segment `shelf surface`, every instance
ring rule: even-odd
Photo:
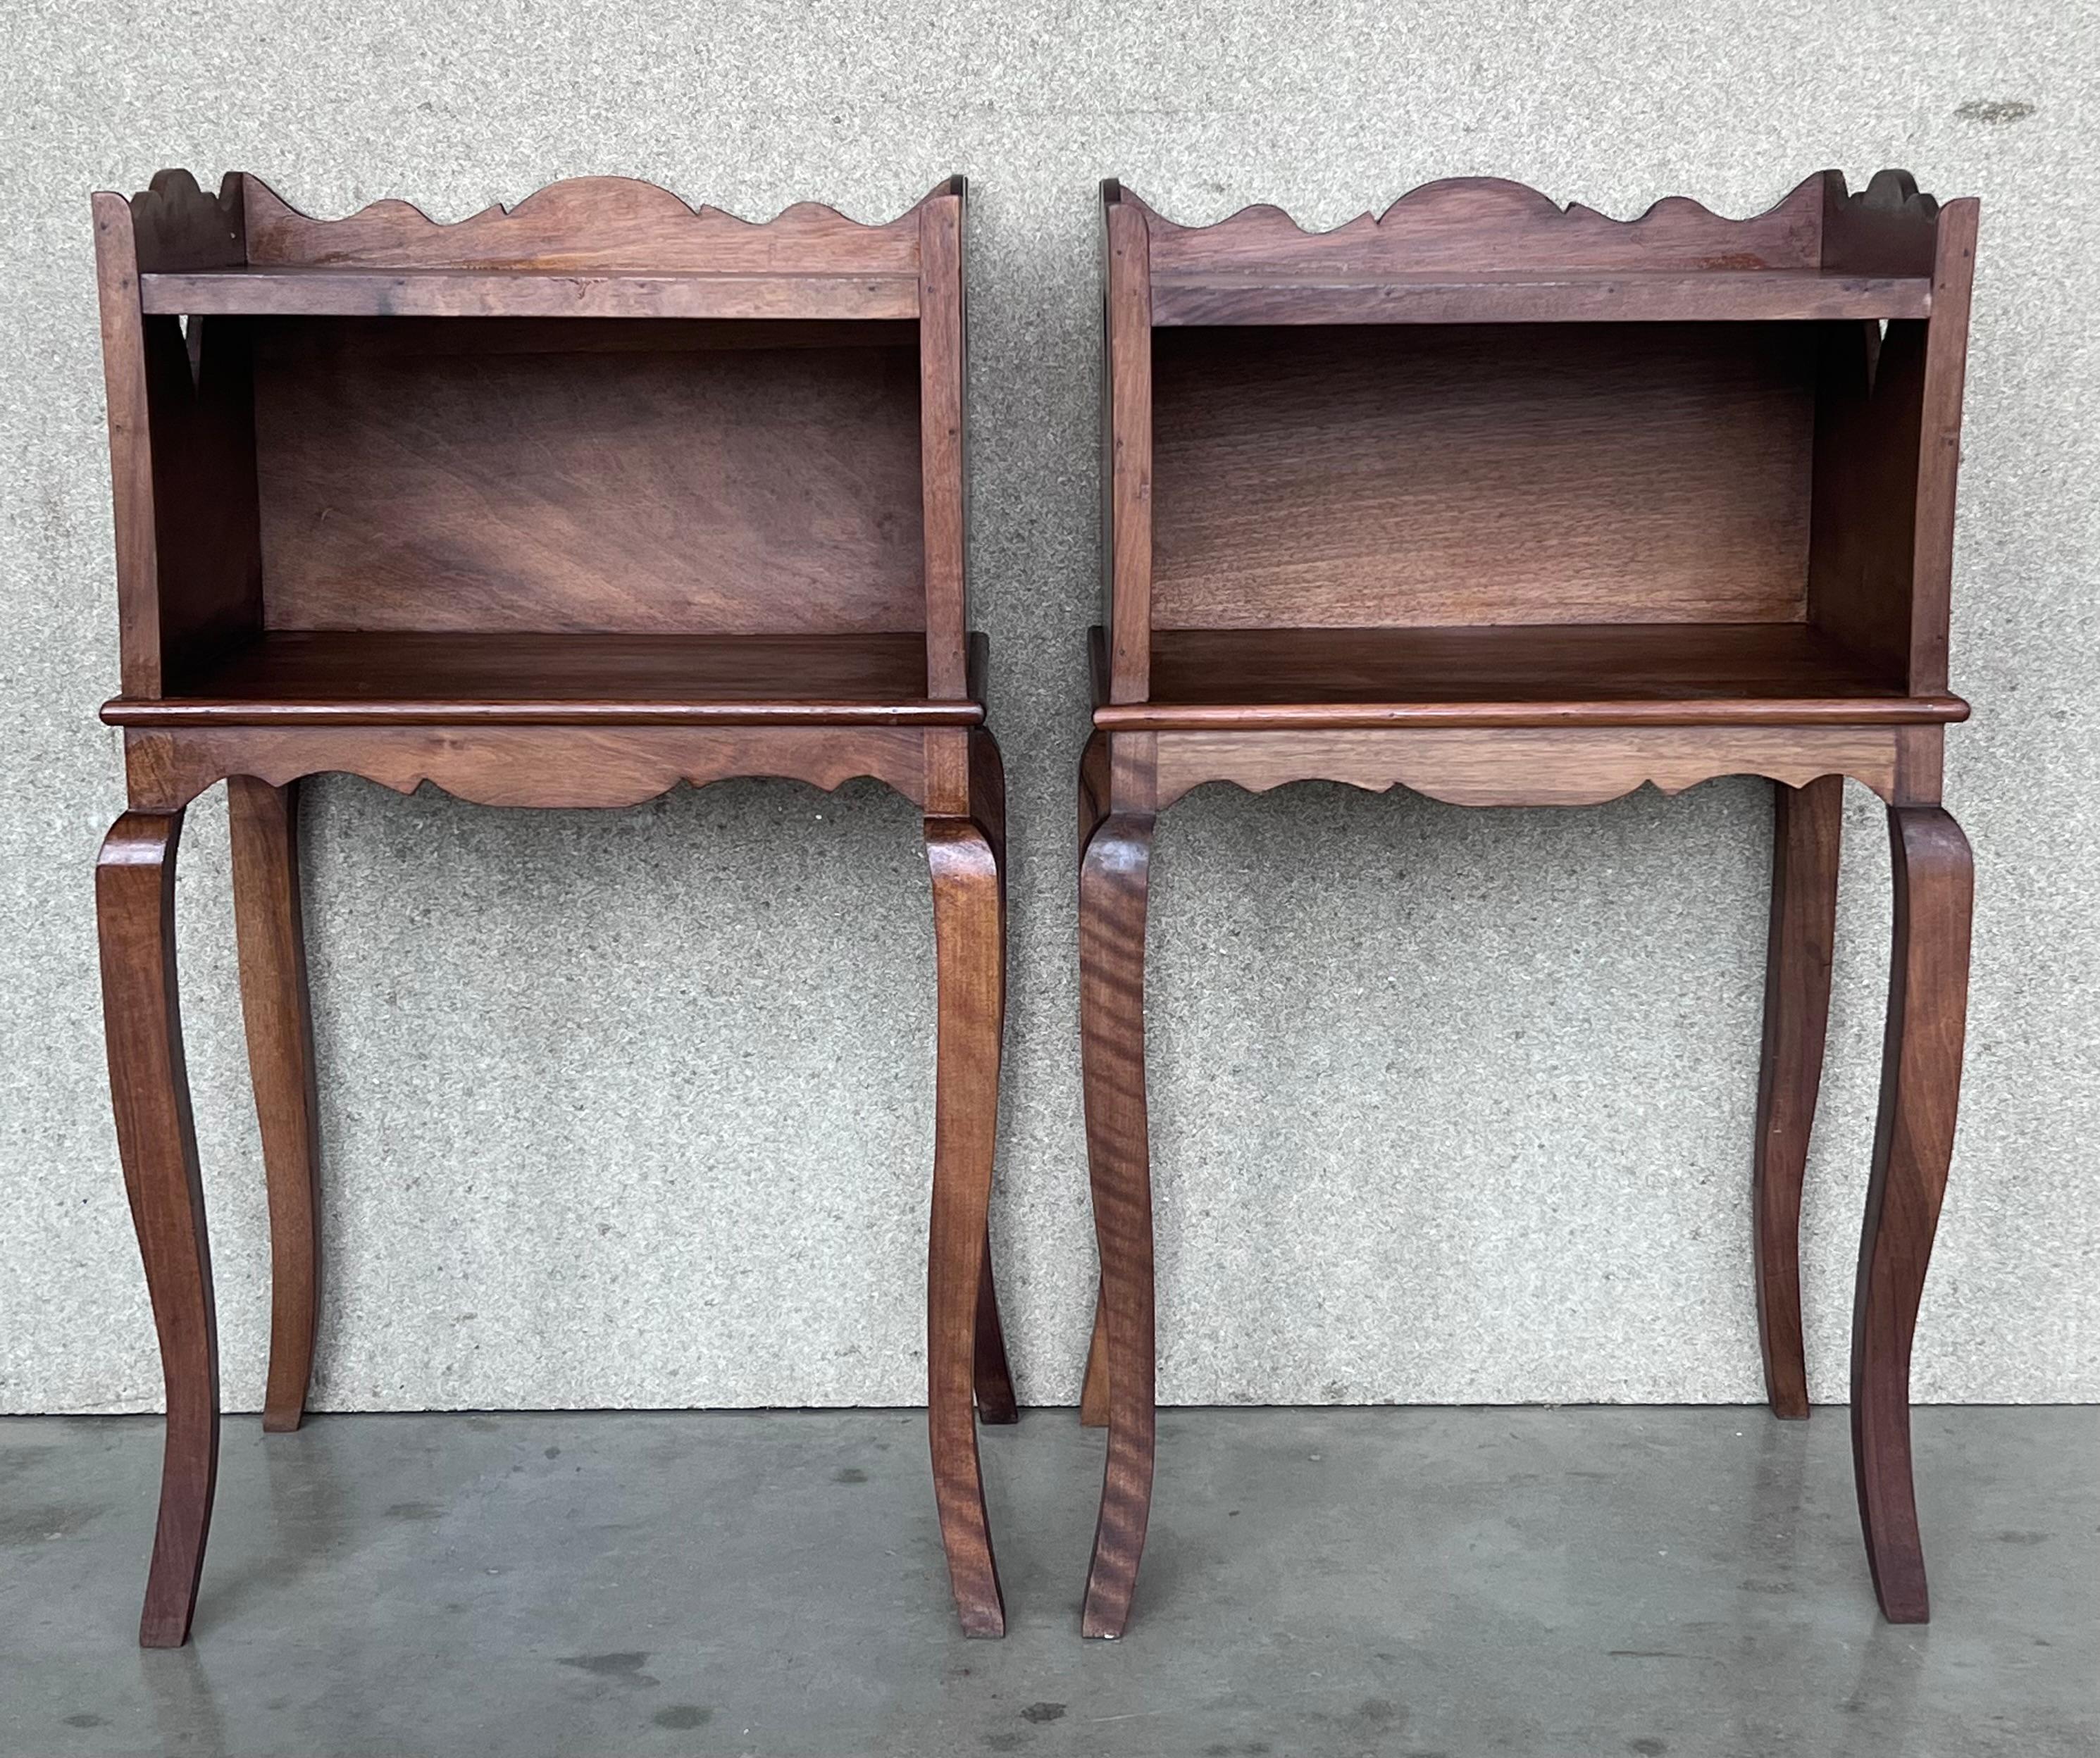
[[[1953,697],[1908,698],[1805,623],[1614,624],[1335,629],[1156,629],[1152,632],[1151,698],[1144,703],[1107,704],[1101,631],[1093,632],[1097,725],[1114,731],[1462,726],[1932,724],[1965,719],[1967,707]]]
[[[1819,270],[1440,271],[1401,275],[1297,269],[1273,271],[1155,270],[1151,280],[1152,321],[1157,326],[1305,324],[1728,321],[1923,318],[1930,311],[1930,281],[1926,277],[1873,276]]]
[[[269,632],[163,699],[115,698],[102,712],[111,724],[151,727],[213,725],[970,725],[982,721],[983,637],[971,638],[969,701],[928,700],[926,637],[921,633],[792,637],[312,632]]]
[[[148,314],[351,316],[898,319],[918,316],[919,285],[915,274],[805,274],[373,268],[264,267],[144,273],[139,278],[142,310]]]

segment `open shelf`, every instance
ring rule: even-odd
[[[386,200],[334,221],[302,215],[254,178],[232,173],[214,198],[174,171],[133,197],[95,198],[105,311],[126,331],[110,380],[130,399],[111,415],[143,521],[118,521],[126,673],[108,718],[126,726],[474,724],[976,726],[983,718],[963,597],[961,180],[950,179],[897,219],[867,224],[810,202],[754,223],[632,179],[576,178],[453,222]]]
[[[907,319],[919,315],[919,286],[916,274],[868,274],[562,271],[505,269],[243,267],[143,274],[139,279],[141,306],[148,315],[327,316],[654,318],[744,319]]]
[[[1095,631],[1096,725],[1110,730],[1192,730],[1230,726],[1347,728],[1460,726],[1933,724],[1965,719],[1967,707],[1952,696],[1914,697],[1807,624],[1775,623],[1290,629],[1159,629],[1152,633],[1150,699],[1142,703],[1108,704],[1101,633]]]
[[[1608,271],[1383,274],[1290,269],[1265,272],[1209,270],[1156,271],[1152,279],[1152,322],[1158,327],[1284,324],[1911,319],[1929,315],[1932,293],[1929,277],[1861,275],[1818,269],[1684,271]]]
[[[1624,221],[1499,178],[1448,179],[1324,231],[1263,204],[1203,227],[1178,224],[1114,183],[1106,185],[1110,637],[1097,654],[1096,726],[1112,733],[1458,727],[1935,728],[1968,712],[1947,690],[1944,546],[1928,542],[1927,512],[1950,494],[1974,206],[1945,210],[1893,171],[1855,194],[1835,172],[1811,176],[1767,213],[1734,220],[1677,197]]]
[[[104,710],[106,721],[133,727],[216,725],[976,725],[982,720],[983,637],[971,641],[970,700],[928,699],[926,637],[917,632],[845,636],[726,636],[315,631],[270,632],[184,679],[161,699],[114,698]]]

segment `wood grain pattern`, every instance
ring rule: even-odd
[[[1327,732],[1300,735],[1264,732],[1162,733],[1158,738],[1158,804],[1161,810],[1197,785],[1225,780],[1255,792],[1299,780],[1327,778],[1378,792],[1400,785],[1450,804],[1475,805],[1573,805],[1602,804],[1648,784],[1669,795],[1725,774],[1758,774],[1800,787],[1826,774],[1849,775],[1889,800],[1895,786],[1896,731],[1875,728],[1449,729]]]
[[[984,1301],[990,1285],[986,1258],[1004,994],[1003,883],[991,839],[973,819],[928,817],[924,832],[933,887],[938,968],[938,1064],[929,1288],[929,1432],[936,1496],[955,1599],[965,1635],[995,1637],[1004,1634],[1005,1614],[990,1539],[974,1425]]]
[[[1814,401],[1812,337],[1798,326],[1727,325],[1167,331],[1154,337],[1153,625],[1159,628],[1799,620],[1803,614]]]
[[[967,691],[963,632],[968,626],[966,580],[968,487],[964,407],[968,368],[963,257],[964,192],[959,178],[953,192],[929,197],[919,209],[920,231],[919,284],[920,436],[924,562],[924,625],[926,629],[926,694],[936,698],[961,698]]]
[[[242,267],[148,273],[141,277],[143,309],[150,313],[355,317],[755,319],[911,319],[920,313],[918,283],[910,275],[600,272],[416,268]]]
[[[1937,691],[1947,688],[1955,510],[1974,255],[1979,218],[1979,203],[1972,197],[1949,201],[1938,210],[1934,265],[1935,314],[1927,328],[1920,399],[1910,658],[1911,688],[1917,691]]]
[[[248,774],[276,786],[320,773],[353,773],[406,794],[427,781],[462,800],[486,805],[574,808],[635,805],[683,782],[696,786],[739,775],[800,780],[829,791],[862,775],[883,782],[920,804],[924,788],[924,735],[915,728],[597,728],[465,726],[321,728],[217,727],[181,731],[130,730],[126,734],[128,779],[134,801],[146,809],[174,810],[229,774]]]
[[[1146,1534],[1154,1469],[1154,1304],[1144,1022],[1145,940],[1153,820],[1147,815],[1113,810],[1089,840],[1080,868],[1080,1013],[1087,1138],[1102,1282],[1108,1364],[1109,1432],[1102,1496],[1082,1618],[1083,1636],[1114,1640],[1125,1632]]]
[[[1889,813],[1895,883],[1894,944],[1878,1124],[1862,1236],[1853,1326],[1851,1412],[1857,1491],[1870,1568],[1882,1611],[1892,1624],[1924,1624],[1930,1614],[1912,1472],[1908,1377],[1912,1342],[1953,1147],[1964,1047],[1974,879],[1970,844],[1951,815],[1938,807],[1895,808]]]
[[[1111,700],[1141,701],[1147,693],[1149,631],[1153,628],[1151,574],[1155,539],[1154,523],[1154,444],[1153,368],[1148,237],[1143,214],[1120,199],[1115,185],[1104,185],[1107,260],[1105,285],[1105,487],[1107,496],[1106,546]]]
[[[317,345],[304,360],[277,352],[256,370],[257,441],[267,623],[274,629],[749,634],[910,632],[925,629],[918,367],[911,351],[883,348],[360,359]]]
[[[1321,629],[1175,629],[1154,632],[1150,693],[1142,704],[1097,703],[1096,727],[1110,730],[1308,729],[1392,726],[1934,725],[1966,718],[1967,706],[1954,697],[1910,698],[1812,626],[1799,623],[1605,625]]]
[[[115,498],[123,694],[104,711],[123,731],[130,802],[97,870],[112,1077],[121,1144],[169,1377],[169,1453],[141,1640],[167,1646],[186,1638],[210,1516],[218,1417],[210,1272],[176,1006],[170,897],[181,809],[220,779],[229,782],[243,999],[270,1187],[275,1293],[267,1429],[297,1426],[310,1379],[320,1280],[314,1053],[300,920],[295,785],[307,775],[346,772],[408,792],[428,780],[469,800],[505,806],[612,808],[735,775],[785,776],[830,788],[864,774],[897,787],[924,810],[938,960],[938,1083],[929,1278],[929,1437],[942,1533],[965,1629],[1004,1631],[973,1425],[1016,1417],[990,1254],[989,1207],[1005,994],[1004,785],[997,747],[982,728],[985,646],[967,632],[963,183],[951,178],[911,215],[869,227],[807,204],[757,226],[628,180],[576,180],[452,225],[390,201],[333,223],[298,215],[257,181],[233,176],[215,201],[179,173],[139,196],[94,201]]]
[[[320,220],[297,212],[252,174],[244,179],[247,261],[258,266],[450,268],[818,274],[851,273],[916,275],[919,234],[915,213],[881,225],[862,225],[818,203],[799,203],[761,224],[748,222],[711,206],[691,207],[676,194],[639,179],[582,177],[552,183],[509,208],[496,205],[457,223],[438,223],[406,201],[382,200],[342,219]],[[936,199],[951,189],[946,182],[932,192]]]
[[[917,635],[693,636],[276,630],[238,646],[196,673],[174,679],[179,694],[112,699],[102,712],[105,721],[123,726],[457,725],[976,725],[983,717],[981,694],[942,702],[927,698],[925,642]],[[981,637],[972,642],[971,688],[980,690],[986,653]]]
[[[320,1185],[318,1103],[301,893],[297,783],[278,788],[247,776],[228,781],[232,876],[243,1016],[267,1185],[271,1257],[271,1344],[262,1425],[267,1432],[292,1432],[302,1424],[310,1381],[320,1298]]]
[[[1489,271],[1357,274],[1293,268],[1260,273],[1218,271],[1162,272],[1153,280],[1152,319],[1156,326],[1299,324],[1725,322],[1916,319],[1931,310],[1932,285],[1926,277],[1871,276],[1804,269],[1739,272],[1537,270],[1515,274]]]
[[[161,687],[162,671],[157,595],[158,561],[153,493],[153,460],[144,325],[139,306],[138,253],[133,206],[121,196],[104,192],[93,197],[98,297],[113,502],[114,556],[123,688],[128,694],[156,694]]]
[[[188,341],[174,318],[141,316],[137,263],[143,252],[179,258],[210,253],[216,247],[201,211],[219,212],[205,197],[172,208],[161,198],[168,174],[130,204],[112,194],[95,198],[97,263],[115,510],[116,557],[125,690],[138,694],[158,692],[165,668],[260,624],[259,571],[249,337],[223,319],[198,324]],[[142,240],[135,227],[143,223],[156,232]]]
[[[210,1252],[181,1029],[174,924],[175,862],[182,815],[128,812],[118,818],[101,848],[95,879],[105,1031],[118,1148],[154,1315],[164,1372],[167,1418],[160,1503],[139,1639],[148,1647],[179,1647],[188,1638],[212,1510],[218,1459],[219,1404],[218,1351]]]
[[[1086,742],[1079,764],[1079,782],[1077,857],[1083,861],[1095,831],[1110,811],[1111,781],[1110,734],[1097,729]],[[1105,1294],[1098,1291],[1083,1377],[1079,1412],[1082,1426],[1103,1428],[1108,1425],[1110,1412],[1105,1305]],[[1106,672],[1100,632],[1096,629],[1093,651],[1098,693],[1105,698]]]
[[[1621,222],[1577,203],[1564,207],[1521,183],[1493,178],[1453,178],[1423,185],[1399,197],[1379,215],[1365,214],[1329,231],[1308,232],[1279,207],[1255,205],[1210,227],[1184,227],[1162,218],[1126,190],[1121,198],[1148,219],[1156,272],[1258,267],[1264,269],[1414,272],[1459,267],[1479,270],[1572,269],[1739,271],[1818,268],[1828,181],[1841,174],[1825,171],[1807,178],[1767,212],[1737,221],[1718,216],[1697,201],[1679,196],[1657,201],[1636,218]]]
[[[1889,324],[1886,338],[1873,324],[1833,324],[1820,330],[1807,604],[1811,621],[1882,676],[1909,683],[1919,401],[1926,326],[1912,322]]]
[[[1802,1193],[1824,1052],[1835,934],[1842,825],[1842,778],[1833,775],[1799,787],[1776,787],[1772,881],[1753,1187],[1754,1264],[1761,1350],[1770,1407],[1780,1418],[1806,1419],[1809,1415],[1801,1314],[1798,1240]]]
[[[989,846],[997,875],[999,985],[995,1033],[1002,1051],[1008,1008],[1008,969],[1004,950],[1007,942],[1008,875],[1006,789],[1003,756],[990,732],[980,728],[968,734],[968,814]],[[996,1426],[1017,1423],[1019,1415],[997,1298],[988,1213],[977,1311],[975,1355],[976,1400],[979,1421]],[[989,1098],[995,1110],[997,1094],[995,1085]],[[973,692],[982,701],[981,688]]]
[[[1770,214],[1736,223],[1677,200],[1624,223],[1492,178],[1436,183],[1326,234],[1263,207],[1202,229],[1176,226],[1109,184],[1103,555],[1111,603],[1094,647],[1095,730],[1080,774],[1082,1035],[1102,1284],[1081,1419],[1110,1422],[1110,1460],[1084,1623],[1089,1634],[1120,1634],[1128,1614],[1151,1484],[1152,1301],[1142,1031],[1144,883],[1153,813],[1212,780],[1260,790],[1317,778],[1476,805],[1579,804],[1749,773],[1781,783],[1755,1179],[1760,1327],[1775,1409],[1806,1413],[1795,1233],[1827,1012],[1842,778],[1859,779],[1889,804],[1913,895],[1900,905],[1884,1108],[1855,1321],[1854,1421],[1863,1517],[1884,1610],[1898,1622],[1925,1615],[1907,1439],[1908,1346],[1952,1126],[1968,910],[1967,851],[1939,807],[1945,727],[1968,712],[1947,690],[1948,585],[1975,206],[1921,197],[1906,174],[1886,172],[1856,196],[1833,171],[1810,178]],[[1140,443],[1149,476],[1119,475]],[[1145,290],[1149,326],[1123,306]]]

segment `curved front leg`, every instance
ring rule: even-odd
[[[298,847],[298,783],[279,788],[253,778],[236,776],[228,781],[234,894],[243,1016],[267,1184],[272,1265],[271,1334],[262,1427],[271,1433],[294,1430],[300,1426],[310,1381],[320,1296],[318,1127],[311,1020],[303,936]]]
[[[142,1646],[178,1647],[187,1639],[207,1538],[215,1483],[218,1432],[218,1352],[209,1247],[179,1016],[174,927],[174,866],[182,814],[130,812],[118,819],[103,845],[96,868],[96,897],[107,1046],[117,1142],[157,1328],[165,1373],[166,1422],[161,1495],[139,1637]]]
[[[1836,921],[1843,780],[1833,774],[1799,788],[1776,786],[1773,870],[1754,1177],[1755,1273],[1760,1342],[1770,1406],[1783,1419],[1809,1417],[1801,1318],[1798,1239],[1802,1186],[1824,1052]]]
[[[1854,1316],[1851,1415],[1857,1491],[1870,1567],[1882,1608],[1890,1623],[1927,1622],[1929,1602],[1912,1483],[1908,1377],[1912,1337],[1952,1155],[1964,1046],[1973,894],[1973,860],[1968,843],[1953,818],[1940,807],[1892,807],[1889,812],[1895,880],[1894,937],[1879,1118],[1862,1239]]]
[[[935,1148],[929,1274],[929,1431],[937,1502],[956,1603],[966,1635],[1003,1636],[1004,1615],[984,1500],[973,1404],[982,1307],[987,1294],[987,1226],[994,1156],[1004,976],[1000,880],[992,844],[979,826],[966,818],[929,817],[924,831],[933,887],[938,972],[938,1060]]]
[[[1153,820],[1149,815],[1114,813],[1102,822],[1085,851],[1080,879],[1081,1027],[1088,1145],[1102,1280],[1110,1396],[1108,1446],[1103,1492],[1083,1616],[1083,1636],[1114,1639],[1124,1631],[1145,1541],[1153,1483],[1155,1429],[1154,1266],[1144,1039],[1145,940]]]
[[[1077,853],[1082,861],[1096,829],[1110,809],[1110,751],[1107,735],[1098,731],[1092,734],[1083,752],[1079,774]],[[1104,1428],[1109,1422],[1109,1388],[1105,1311],[1099,1289],[1083,1383],[1079,1412],[1082,1426]]]
[[[999,941],[1001,950],[998,1019],[994,1029],[1002,1046],[1008,998],[1008,978],[1004,953],[1007,932],[1008,874],[1005,786],[1003,762],[996,742],[987,730],[974,729],[969,745],[971,817],[989,842],[998,877]],[[985,1423],[999,1425],[1016,1424],[1018,1414],[997,1298],[988,1216],[978,1288],[974,1355],[974,1381],[978,1417]]]

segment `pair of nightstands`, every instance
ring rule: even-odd
[[[269,1183],[275,1291],[266,1428],[301,1421],[318,1302],[315,1076],[300,923],[295,786],[329,771],[505,806],[615,806],[733,775],[882,779],[924,809],[937,941],[938,1068],[929,1289],[929,1431],[942,1529],[964,1629],[1003,1632],[973,1423],[1014,1418],[986,1236],[1005,989],[1003,776],[966,610],[962,182],[881,227],[805,205],[755,226],[632,181],[578,180],[449,226],[392,201],[318,223],[237,174],[215,199],[173,172],[139,196],[95,198],[121,601],[128,798],[97,872],[117,1129],[167,1372],[168,1447],[142,1641],[172,1646],[188,1634],[211,1508],[219,1417],[210,1271],[176,998],[171,897],[182,812],[206,787],[229,782],[242,991]],[[1975,204],[1936,205],[1886,172],[1860,196],[1825,173],[1763,216],[1733,223],[1679,200],[1624,223],[1492,179],[1436,183],[1332,233],[1307,234],[1273,208],[1187,229],[1109,186],[1104,545],[1111,588],[1080,798],[1083,1064],[1103,1286],[1084,1408],[1110,1434],[1085,1630],[1114,1637],[1128,1617],[1153,1481],[1154,1318],[1142,1025],[1146,877],[1155,814],[1197,785],[1324,778],[1476,804],[1577,804],[1746,773],[1779,783],[1771,948],[1755,1180],[1760,1320],[1774,1409],[1805,1416],[1794,1234],[1828,1003],[1842,778],[1861,780],[1889,804],[1899,902],[1883,1104],[1861,1260],[1852,1414],[1868,1558],[1890,1618],[1926,1615],[1908,1452],[1908,1350],[1951,1147],[1961,1050],[1970,883],[1968,848],[1939,801],[1943,727],[1966,712],[1945,690],[1948,567]]]

